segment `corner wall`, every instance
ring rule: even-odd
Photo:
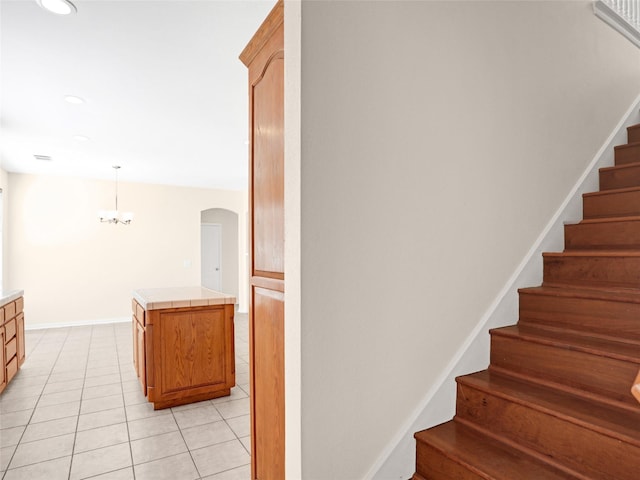
[[[305,480],[370,478],[389,447],[473,331],[626,110],[640,93],[640,51],[594,16],[591,2],[318,2],[302,2],[301,130],[301,403],[302,473]],[[385,472],[385,478],[406,478],[414,472],[411,459]],[[445,420],[452,414],[452,403],[431,405],[433,417]],[[487,365],[487,361],[469,367],[478,371]]]
[[[2,228],[2,247],[0,250],[0,254],[2,257],[2,269],[1,273],[3,281],[1,282],[4,290],[8,290],[8,261],[9,257],[8,240],[8,222],[9,200],[8,175],[6,171],[0,168],[0,188],[2,191],[2,210],[1,214]]]
[[[227,209],[238,213],[240,220],[246,216],[246,192],[226,191],[119,182],[119,205],[123,211],[133,211],[136,217],[129,226],[100,223],[96,215],[99,210],[112,207],[114,200],[114,182],[9,173],[8,178],[11,195],[8,218],[9,274],[5,288],[25,290],[25,320],[27,328],[98,321],[122,320],[130,317],[131,291],[138,288],[200,285],[200,211],[215,207]],[[245,261],[240,261],[240,282],[247,282]],[[246,308],[246,296],[238,300]],[[247,235],[239,232],[241,242]]]

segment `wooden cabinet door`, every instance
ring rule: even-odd
[[[209,308],[202,310],[179,309],[161,312],[159,321],[154,323],[154,351],[156,355],[154,359],[156,375],[155,384],[157,397],[165,399],[178,398],[192,394],[194,390],[207,388],[212,391],[217,389],[228,390],[232,385],[228,384],[234,379],[231,374],[235,370],[231,364],[235,361],[232,349],[230,362],[229,354],[233,339],[232,322],[227,318],[226,309],[222,306],[218,308]]]
[[[253,322],[251,326],[251,333],[254,339],[251,349],[252,358],[251,365],[252,380],[251,387],[252,438],[252,463],[253,479],[264,480],[284,479],[284,438],[284,394],[284,293],[270,289],[253,286],[252,310],[253,314]]]
[[[250,195],[250,225],[251,281],[249,326],[250,349],[252,480],[281,480],[285,478],[284,355],[284,97],[284,14],[283,3],[279,1],[240,56],[249,71]]]

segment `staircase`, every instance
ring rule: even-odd
[[[520,289],[520,317],[517,325],[491,330],[490,369],[457,378],[456,414],[453,420],[415,434],[417,452],[415,480],[551,480],[560,479],[637,480],[640,476],[640,392],[637,400],[631,392],[640,368],[640,124],[627,128],[628,144],[615,147],[615,167],[600,169],[600,191],[583,195],[584,217],[583,222],[565,226],[565,250],[560,253],[545,253],[543,283],[540,287]]]

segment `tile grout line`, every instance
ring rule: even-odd
[[[38,395],[38,399],[35,404],[23,431],[8,462],[7,467],[2,476],[3,480],[5,478],[10,469],[11,463],[22,441],[22,439],[34,415],[47,384],[53,370],[59,358],[65,343],[69,335],[71,329],[69,328],[66,333],[65,339],[61,344],[56,359],[53,363],[51,369],[43,386],[40,395]],[[36,344],[31,351],[31,354],[43,340],[47,333],[44,333]],[[38,463],[43,463],[41,462],[35,462]]]
[[[186,447],[192,462],[195,468],[198,475],[198,479],[203,477],[202,476],[200,470],[194,458],[183,434],[182,429],[175,416],[175,413],[171,407],[170,409],[171,413],[180,433],[182,439],[185,444]]]
[[[127,432],[127,436],[129,445],[129,453],[131,460],[131,468],[133,480],[135,480],[136,476],[132,448],[132,442],[129,429],[129,423],[125,397],[122,382],[122,372],[119,343],[116,338],[116,353],[118,361],[118,370],[120,377],[120,386],[122,397],[124,414],[125,418],[125,424]],[[114,328],[114,337],[115,335],[115,326]]]
[[[78,431],[79,421],[82,409],[83,396],[85,387],[86,377],[91,349],[91,344],[93,340],[93,335],[94,331],[92,326],[89,342],[89,345],[87,349],[87,354],[84,369],[83,383],[80,396],[80,403],[78,409],[78,413],[76,423],[76,427],[74,433],[74,439],[72,447],[70,464],[69,465],[68,479],[71,480],[71,474],[73,466],[73,462],[75,454],[76,443]]]
[[[133,464],[133,458],[131,448],[131,440],[130,440],[125,402],[122,384],[122,372],[120,360],[120,354],[118,341],[115,332],[116,324],[113,324],[114,332],[114,339],[116,350],[116,355],[118,362],[118,374],[120,378],[120,382],[119,382],[121,394],[123,401],[123,409],[125,416],[125,425],[127,429],[127,441],[114,444],[107,447],[99,447],[81,452],[79,453],[84,453],[127,443],[129,444],[131,462],[131,466],[119,468],[103,472],[98,473],[89,477],[84,477],[88,480],[92,478],[96,478],[103,475],[131,468],[132,473],[134,480],[135,480],[135,470]],[[103,427],[95,427],[84,431],[88,431]],[[95,413],[101,411],[111,410],[109,408],[104,410],[100,410],[96,412],[90,412]],[[118,425],[116,424],[112,424],[107,426]],[[108,386],[112,384],[104,384]],[[103,384],[98,386],[104,386]]]

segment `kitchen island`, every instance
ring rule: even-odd
[[[133,292],[132,308],[133,312],[133,362],[144,394],[155,410],[229,395],[235,381],[234,326],[235,297],[201,287],[183,287],[179,288],[158,288],[140,289]]]

